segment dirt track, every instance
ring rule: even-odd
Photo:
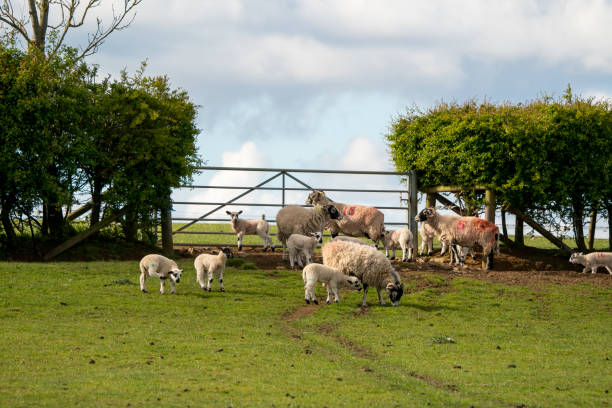
[[[493,270],[486,272],[480,269],[480,254],[476,254],[476,260],[468,257],[464,267],[451,267],[448,263],[448,257],[440,257],[438,253],[430,257],[417,257],[411,262],[402,262],[396,259],[391,262],[403,278],[409,279],[415,276],[415,272],[425,272],[438,274],[446,279],[452,279],[458,277],[466,277],[480,280],[512,285],[535,286],[543,284],[564,284],[589,283],[602,287],[612,287],[612,276],[602,267],[596,275],[581,273],[582,266],[569,264],[568,257],[557,256],[554,251],[539,250],[531,248],[520,250],[514,250],[510,253],[504,252],[496,256]],[[238,252],[234,251],[236,255],[245,257],[245,261],[255,263],[259,269],[267,269],[288,268],[288,262],[282,262],[282,252],[277,249],[275,252],[263,252],[259,249],[249,249]],[[313,262],[322,262],[320,254],[314,253]],[[202,251],[211,252],[203,249]]]

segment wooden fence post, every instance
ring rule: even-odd
[[[408,217],[408,224],[409,228],[413,235],[413,253],[418,255],[418,237],[417,224],[415,218],[417,214],[418,197],[417,184],[417,176],[415,171],[410,171],[408,177],[409,204]]]
[[[427,193],[426,196],[426,207],[435,207],[436,203],[436,194],[434,193]]]
[[[173,252],[173,237],[172,216],[171,212],[172,204],[170,196],[168,194],[166,202],[162,207],[161,211],[160,211],[162,235],[162,247],[165,252]]]
[[[495,223],[496,198],[496,192],[490,188],[485,191],[485,219],[490,222]]]

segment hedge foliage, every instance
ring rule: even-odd
[[[595,209],[601,214],[609,213],[612,202],[612,107],[609,101],[576,97],[569,86],[562,98],[558,99],[545,96],[529,102],[496,104],[471,100],[463,103],[439,103],[425,112],[414,107],[392,121],[390,131],[386,136],[397,171],[416,170],[420,187],[454,185],[462,187],[467,191],[473,186],[482,185],[496,190],[500,204],[530,212],[534,215],[550,214],[572,223],[576,236],[581,236],[584,215]]]

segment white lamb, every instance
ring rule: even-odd
[[[259,220],[248,220],[240,219],[239,216],[242,212],[242,210],[235,212],[225,211],[230,216],[232,229],[237,235],[237,242],[238,250],[242,250],[242,239],[244,235],[257,235],[263,239],[264,243],[263,251],[265,252],[269,248],[273,251],[274,249],[272,244],[272,240],[269,234],[269,223],[263,219]]]
[[[315,286],[317,282],[321,282],[327,289],[328,294],[326,303],[331,304],[331,296],[333,292],[335,302],[338,303],[340,299],[338,293],[338,289],[345,287],[357,290],[361,290],[362,284],[356,276],[347,276],[337,269],[316,263],[311,263],[304,268],[302,275],[305,286],[305,301],[308,305],[312,300],[314,304],[318,304],[315,294]]]
[[[309,209],[294,205],[284,207],[278,212],[276,217],[277,231],[277,239],[281,242],[283,249],[283,260],[287,259],[285,250],[289,236],[295,233],[305,235],[315,232],[321,232],[330,219],[340,219],[343,217],[333,205],[317,205],[313,208]]]
[[[301,269],[304,267],[302,260],[302,254],[304,254],[306,261],[306,265],[312,262],[312,257],[317,245],[321,240],[321,232],[312,232],[309,236],[298,234],[291,234],[288,239],[287,243],[290,261],[290,265],[293,270],[296,260]]]
[[[377,291],[380,304],[384,304],[381,293],[382,290],[386,290],[393,306],[398,306],[404,291],[404,286],[401,282],[399,274],[395,271],[390,262],[383,253],[372,247],[344,241],[333,241],[324,245],[322,249],[323,261],[324,265],[332,267],[341,271],[346,275],[354,275],[360,279],[364,289],[364,293],[362,301],[362,306],[367,306],[366,299],[369,286],[373,286]]]
[[[227,258],[232,256],[230,248],[222,248],[217,255],[209,254],[200,254],[194,261],[194,265],[196,272],[196,280],[199,284],[202,290],[207,291],[212,291],[212,283],[214,279],[214,275],[216,274],[219,282],[221,292],[225,291],[223,283],[223,272],[225,268]],[[207,281],[204,276],[207,272]]]
[[[352,242],[357,244],[370,246],[375,247],[375,245],[367,242],[359,238],[343,235],[339,235],[332,238],[332,241],[345,241]]]
[[[171,289],[172,294],[176,293],[175,288],[175,283],[179,283],[183,272],[174,261],[158,254],[149,254],[142,258],[139,265],[141,273],[140,276],[140,287],[142,292],[146,293],[145,281],[149,276],[154,277],[158,277],[160,280],[160,293],[165,294],[164,281],[170,277]]]
[[[413,234],[407,227],[393,231],[388,231],[386,230],[383,236],[383,243],[385,250],[385,256],[389,257],[389,250],[392,250],[392,254],[390,259],[395,259],[395,252],[397,247],[402,248],[402,262],[412,260],[413,250]],[[406,254],[408,251],[408,258],[406,258]]]
[[[577,264],[581,264],[584,266],[583,273],[585,273],[590,270],[594,275],[599,267],[605,267],[610,274],[612,274],[612,252],[594,252],[585,255],[584,253],[573,253],[569,260],[572,263]]]

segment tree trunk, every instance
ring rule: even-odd
[[[501,212],[502,231],[502,233],[506,238],[508,237],[506,221],[506,212],[502,207]]]
[[[520,217],[516,216],[515,217],[515,237],[514,241],[516,246],[520,248],[524,247],[525,246],[524,241],[524,225],[523,221]]]
[[[126,212],[123,222],[123,230],[125,238],[128,242],[132,242],[137,241],[137,230],[138,232],[137,213],[133,208],[129,208]]]
[[[584,252],[587,250],[584,237],[583,212],[584,211],[582,206],[580,200],[574,199],[572,201],[572,221],[574,233],[575,240],[578,250]]]
[[[3,228],[7,237],[7,245],[9,250],[15,249],[17,237],[10,219],[10,213],[9,206],[4,203],[0,212],[0,216]]]
[[[608,246],[609,251],[612,251],[612,203],[609,203],[607,207],[608,223],[608,227],[609,239],[608,237],[609,243],[609,248]]]
[[[588,248],[591,252],[594,248],[594,245],[595,233],[597,217],[597,207],[594,205],[592,210],[590,214],[589,228],[588,235]]]
[[[61,206],[57,204],[51,204],[46,204],[48,221],[49,234],[52,238],[56,239],[60,239],[64,237],[66,232],[66,223],[64,219]]]
[[[90,221],[90,227],[92,227],[100,221],[101,208],[102,202],[102,193],[103,183],[98,178],[94,178],[93,184],[92,197],[92,205]]]

